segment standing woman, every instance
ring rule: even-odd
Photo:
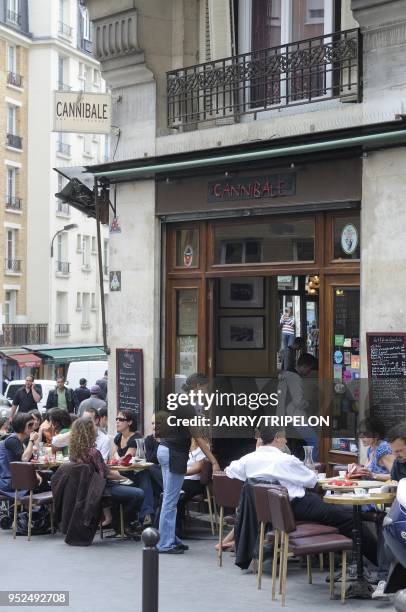
[[[194,437],[197,445],[212,464],[213,471],[219,471],[220,467],[206,442],[199,431],[183,424],[170,425],[166,422],[164,434],[161,438],[157,453],[157,457],[162,469],[163,483],[163,498],[159,524],[160,540],[157,546],[160,553],[177,554],[182,554],[188,549],[176,535],[176,522],[177,506],[185,475],[186,475],[192,436]],[[170,420],[179,423],[196,416],[195,410],[190,406],[180,406],[170,415],[176,418]]]

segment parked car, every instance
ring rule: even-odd
[[[40,390],[42,397],[38,405],[38,409],[43,413],[45,412],[45,408],[48,396],[50,390],[55,388],[55,381],[51,380],[36,379],[34,382],[35,387]],[[5,395],[7,400],[13,400],[17,391],[25,385],[25,379],[23,380],[13,380],[8,384]]]
[[[8,418],[9,416],[12,403],[11,400],[7,399],[3,394],[0,394],[0,418],[4,417]]]

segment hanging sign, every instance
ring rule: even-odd
[[[110,234],[119,233],[121,233],[121,227],[119,223],[118,217],[114,217],[111,222],[109,230]]]
[[[111,98],[109,94],[103,93],[96,93],[64,91],[54,91],[53,120],[53,131],[60,132],[102,134],[109,134],[111,130]]]

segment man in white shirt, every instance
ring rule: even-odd
[[[315,522],[336,527],[343,536],[352,537],[353,523],[353,514],[351,508],[343,506],[335,506],[324,503],[319,495],[306,489],[315,487],[317,480],[316,474],[310,470],[297,458],[282,452],[286,442],[285,433],[271,427],[263,427],[260,431],[256,450],[231,463],[225,470],[228,477],[245,481],[249,479],[261,478],[270,482],[277,482],[288,490],[289,497],[296,521]],[[365,556],[376,565],[376,542],[369,530],[365,529],[363,533],[363,551]]]
[[[97,430],[96,447],[99,451],[103,457],[104,461],[107,462],[110,456],[111,450],[112,445],[109,436],[100,429],[99,424],[100,418],[97,410],[91,407],[87,407],[84,412],[83,415],[84,418],[90,418],[94,423]]]
[[[97,430],[96,447],[102,455],[105,462],[109,459],[112,445],[109,436],[104,433],[99,427],[99,417],[98,412],[94,408],[88,407],[83,414],[83,417],[91,419],[94,423]],[[70,431],[57,435],[53,437],[51,442],[53,447],[61,449],[69,445],[71,432]]]

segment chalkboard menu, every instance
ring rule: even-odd
[[[143,356],[142,349],[116,349],[116,360],[117,378],[116,382],[117,394],[117,411],[121,409],[129,409],[133,410],[136,416],[138,431],[143,434],[144,425],[143,402]]]
[[[406,333],[367,333],[367,342],[368,371],[370,382],[370,414],[379,418],[384,424],[387,429],[394,425],[406,420]]]

